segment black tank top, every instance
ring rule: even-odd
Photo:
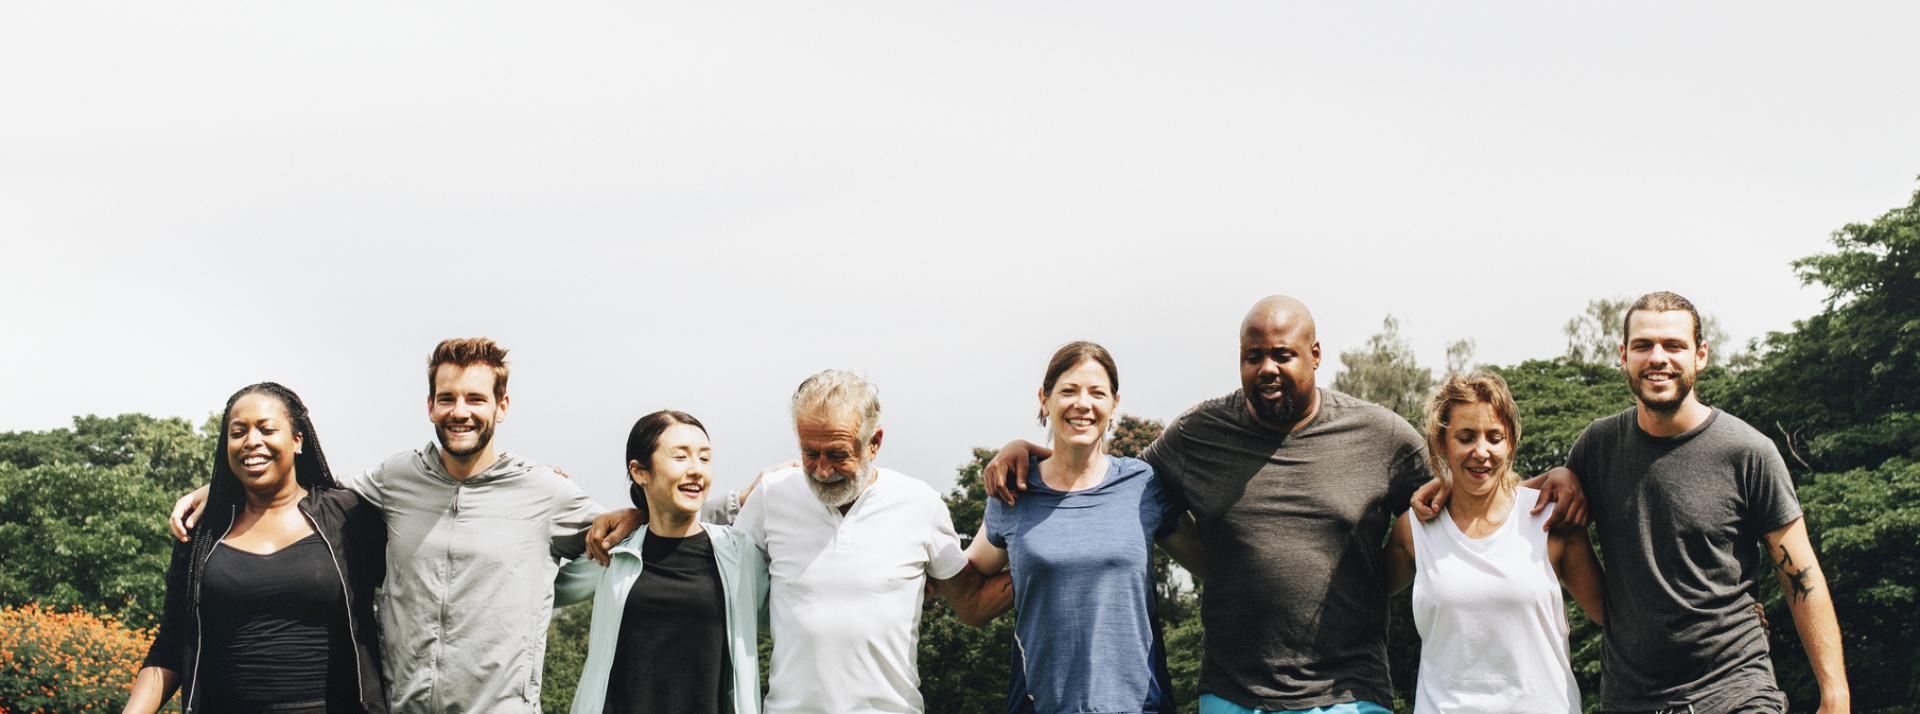
[[[327,698],[329,684],[353,673],[353,654],[345,623],[345,604],[340,577],[324,541],[316,532],[270,555],[259,555],[221,544],[209,555],[202,583],[203,661],[199,668],[207,703],[223,709],[245,704],[306,701]]]

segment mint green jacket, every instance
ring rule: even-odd
[[[644,527],[610,549],[610,565],[605,567],[588,558],[580,558],[561,568],[555,582],[555,605],[563,606],[593,599],[588,651],[571,709],[574,714],[596,714],[603,711],[610,674],[628,593],[643,570],[641,548],[648,531]],[[731,667],[730,703],[733,714],[760,714],[760,703],[757,638],[768,591],[767,564],[757,547],[742,533],[725,525],[701,524],[712,543],[725,602],[728,651]]]

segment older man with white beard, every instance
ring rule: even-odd
[[[806,379],[793,396],[791,405],[802,466],[767,474],[732,523],[751,538],[769,560],[769,613],[774,645],[765,711],[771,714],[923,711],[916,660],[919,621],[927,581],[965,617],[1004,609],[1011,598],[1005,577],[986,582],[968,563],[945,504],[925,482],[873,465],[884,438],[876,387],[850,371],[826,370]],[[640,521],[632,510],[602,517],[593,537],[613,528],[610,540],[617,542]]]

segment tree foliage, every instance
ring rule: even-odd
[[[1622,297],[1590,299],[1583,313],[1570,319],[1563,328],[1567,341],[1565,357],[1571,361],[1600,365],[1610,365],[1618,363],[1618,348],[1623,342],[1624,316],[1633,299]]]
[[[1416,419],[1435,382],[1430,369],[1419,366],[1410,344],[1399,334],[1400,322],[1389,314],[1383,321],[1381,332],[1370,337],[1363,348],[1341,352],[1342,371],[1336,375],[1333,386],[1337,390],[1386,407],[1411,420]]]
[[[197,431],[185,420],[127,414],[114,417],[76,417],[72,429],[0,434],[0,554],[0,606],[32,603],[61,608],[84,607],[143,627],[157,622],[164,598],[164,577],[173,541],[166,532],[165,517],[177,495],[206,481],[214,442],[211,429]]]
[[[1822,311],[1760,341],[1750,363],[1727,379],[1723,406],[1771,436],[1788,460],[1841,624],[1854,703],[1861,710],[1912,703],[1920,697],[1920,656],[1914,615],[1920,608],[1920,407],[1920,191],[1906,205],[1889,211],[1872,222],[1847,225],[1832,235],[1836,251],[1807,257],[1793,264],[1804,284],[1824,286],[1828,294]],[[1776,670],[1798,707],[1809,704],[1818,693],[1792,627],[1776,627],[1773,634]],[[1771,621],[1792,622],[1772,580],[1764,584]]]

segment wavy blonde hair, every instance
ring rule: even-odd
[[[1520,447],[1521,427],[1517,414],[1517,406],[1507,385],[1501,377],[1489,371],[1481,370],[1469,374],[1448,376],[1423,409],[1429,465],[1435,475],[1444,478],[1451,484],[1452,475],[1446,456],[1446,441],[1452,407],[1459,405],[1483,403],[1490,405],[1496,416],[1507,428],[1510,451],[1506,461],[1507,470],[1501,481],[1502,488],[1511,488],[1519,482],[1519,476],[1511,467]]]

